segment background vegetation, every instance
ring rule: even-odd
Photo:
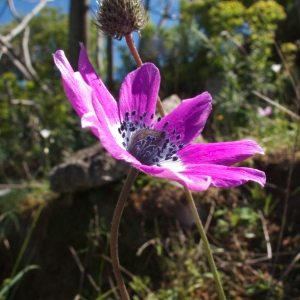
[[[192,97],[206,90],[214,96],[213,110],[203,134],[204,140],[209,142],[253,138],[265,149],[266,157],[245,162],[266,171],[268,184],[264,190],[250,183],[238,189],[222,190],[212,188],[202,194],[195,194],[208,234],[227,295],[229,299],[300,299],[299,254],[300,249],[299,196],[299,127],[300,87],[299,83],[300,9],[293,0],[257,1],[182,0],[179,4],[181,14],[173,15],[171,1],[162,1],[160,21],[155,25],[150,21],[142,33],[139,49],[143,60],[155,63],[161,71],[162,81],[160,95],[162,99],[175,93],[182,99]],[[101,188],[71,195],[56,195],[49,190],[47,177],[50,169],[78,150],[98,141],[89,131],[83,131],[78,120],[64,94],[59,73],[53,63],[52,54],[59,49],[65,49],[68,55],[74,57],[75,48],[70,46],[77,36],[69,21],[75,12],[69,16],[46,6],[22,31],[9,40],[5,39],[22,22],[16,19],[0,28],[0,191],[9,189],[9,193],[0,197],[0,282],[2,286],[0,298],[9,299],[117,299],[109,259],[108,239],[111,216],[122,182],[113,183]],[[184,198],[178,186],[140,174],[121,223],[120,254],[133,299],[217,299],[210,271],[203,253],[201,242],[189,218]],[[135,67],[128,50],[114,42],[119,49],[119,64],[113,65],[112,40],[99,35],[91,23],[82,33],[92,62],[116,98],[121,79]],[[156,3],[148,0],[146,4],[151,16]],[[164,26],[169,18],[178,19],[176,25]],[[45,137],[45,129],[51,134]]]

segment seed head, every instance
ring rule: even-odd
[[[116,39],[121,40],[123,36],[131,33],[134,31],[138,32],[146,26],[147,19],[146,12],[144,8],[141,0],[103,0],[97,2],[98,8],[96,12],[95,20],[96,25],[99,31],[105,35],[109,35]]]

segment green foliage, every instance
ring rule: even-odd
[[[1,142],[0,153],[0,167],[4,171],[0,173],[0,178],[8,176],[12,178],[20,178],[24,177],[23,163],[27,163],[31,176],[35,178],[48,173],[50,167],[60,162],[65,154],[69,154],[97,140],[90,134],[83,134],[77,117],[73,112],[71,106],[67,100],[62,87],[61,76],[54,66],[52,54],[59,49],[67,49],[68,23],[68,18],[56,9],[52,8],[46,8],[30,22],[30,28],[29,51],[31,55],[32,64],[37,72],[38,76],[36,80],[25,80],[18,70],[13,67],[9,61],[3,56],[1,61],[2,75],[0,79],[0,94],[2,95],[0,103],[0,118],[1,122],[0,133]],[[17,36],[12,42],[13,46],[21,53],[21,36]],[[41,136],[40,131],[45,128],[51,130],[50,138],[45,139]],[[12,22],[1,29],[6,33],[16,23]]]
[[[211,35],[219,35],[221,30],[225,30],[233,34],[236,28],[243,26],[245,21],[244,16],[245,12],[245,8],[241,2],[237,1],[221,1],[214,6],[209,9],[208,13],[212,27],[211,28]]]
[[[3,300],[6,298],[4,297],[15,284],[20,280],[21,280],[25,273],[31,270],[35,269],[39,269],[39,266],[35,265],[30,265],[26,267],[12,278],[12,279],[5,279],[0,290],[0,299]]]

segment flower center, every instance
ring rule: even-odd
[[[180,135],[176,135],[175,138],[176,142],[171,142],[169,139],[175,135],[175,129],[173,132],[171,137],[168,137],[168,133],[164,131],[153,129],[153,124],[149,126],[145,124],[145,118],[148,112],[144,112],[141,116],[136,116],[136,111],[132,111],[131,114],[126,112],[124,120],[118,130],[123,139],[122,143],[128,152],[143,164],[146,165],[156,165],[160,167],[162,162],[167,161],[175,161],[179,158],[174,154],[185,145],[180,142]],[[168,122],[166,122],[163,127],[164,128],[168,127]],[[151,114],[151,119],[153,119],[155,115]],[[158,118],[158,122],[162,119]]]

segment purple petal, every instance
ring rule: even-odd
[[[128,113],[131,115],[130,117],[133,122],[145,113],[146,113],[144,120],[145,124],[149,125],[153,123],[158,92],[160,84],[160,77],[159,70],[151,63],[146,63],[134,71],[128,74],[124,80],[121,86],[119,96],[119,101],[120,119],[125,121],[125,114]],[[133,111],[136,111],[133,116],[132,113]]]
[[[182,102],[178,107],[156,124],[155,123],[155,128],[159,130],[163,130],[167,131],[172,141],[178,140],[181,142],[186,144],[189,143],[199,135],[203,129],[208,117],[211,110],[211,103],[212,99],[210,93],[205,92],[192,99],[187,99]],[[175,134],[172,133],[175,131]]]
[[[81,45],[81,49],[79,57],[78,67],[81,74],[86,83],[92,88],[94,95],[97,100],[103,108],[111,124],[115,124],[115,123],[119,122],[117,103],[96,73],[88,58],[86,51],[82,43]]]
[[[141,166],[136,166],[137,168],[146,173],[159,178],[162,178],[176,181],[188,189],[194,191],[200,192],[206,190],[211,184],[211,179],[208,175],[203,175],[195,176],[194,172],[192,172],[185,170],[178,172],[168,168],[163,168],[155,166],[151,166],[139,165]]]
[[[118,131],[118,124],[111,124],[111,123],[106,114],[103,107],[99,102],[95,95],[93,93],[93,105],[95,112],[95,116],[92,114],[85,114],[82,119],[82,127],[90,127],[98,130],[98,136],[103,146],[114,158],[125,160],[130,163],[137,160],[131,156],[125,149],[122,144],[122,140],[121,136]]]
[[[190,172],[190,173],[196,177],[209,176],[212,178],[211,184],[215,186],[221,188],[230,188],[238,186],[246,182],[250,181],[254,181],[258,183],[262,186],[264,186],[266,181],[266,177],[264,172],[255,169],[240,167],[229,167],[220,165],[206,164],[200,164],[198,165],[194,165]],[[191,167],[187,167],[188,169]]]
[[[61,73],[64,89],[68,99],[77,113],[80,117],[84,114],[88,112],[93,111],[92,102],[91,104],[92,96],[91,97],[92,91],[90,87],[86,84],[81,76],[78,72],[74,72],[65,55],[63,50],[58,50],[54,55],[54,61]]]
[[[242,161],[256,154],[263,154],[264,152],[257,143],[251,140],[244,140],[241,141],[217,143],[197,144],[193,144],[189,145],[178,152],[178,156],[184,164],[217,164],[222,165],[229,166]]]

